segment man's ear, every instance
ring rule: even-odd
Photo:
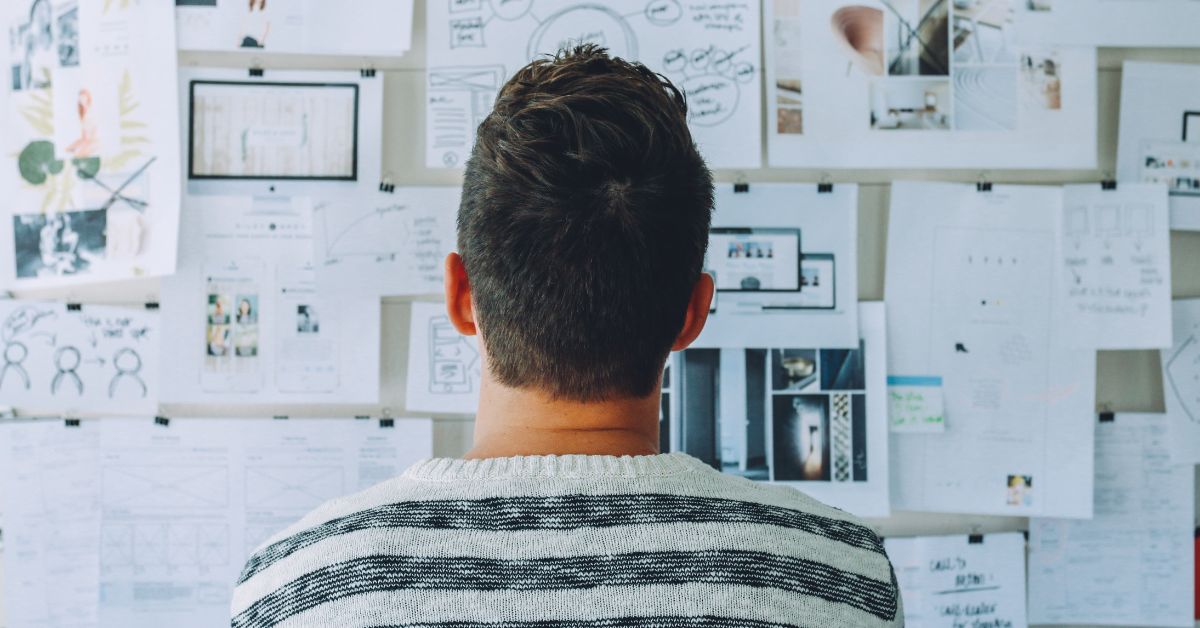
[[[445,259],[444,286],[447,311],[450,322],[463,335],[472,336],[477,334],[477,330],[469,281],[461,256],[454,252],[450,252]]]
[[[684,324],[672,347],[671,351],[680,351],[686,348],[698,337],[705,326],[710,309],[711,302],[714,297],[715,285],[712,276],[707,273],[702,273],[695,285],[687,306]]]

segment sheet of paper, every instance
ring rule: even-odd
[[[416,460],[431,455],[431,425],[428,420],[397,420],[393,428],[383,428],[378,420],[330,419],[172,419],[166,427],[145,419],[104,422],[102,433],[102,513],[100,626],[104,627],[163,626],[206,628],[227,623],[232,587],[245,561],[255,547],[324,501],[354,492],[394,476]]]
[[[860,516],[883,517],[889,515],[888,474],[885,317],[883,303],[858,304],[861,339],[856,348],[793,348],[799,345],[771,345],[760,348],[688,349],[674,357],[663,395],[666,450],[686,452],[725,472],[756,480],[786,483],[824,502]]]
[[[381,180],[383,73],[368,77],[359,72],[331,71],[265,70],[258,76],[249,76],[245,69],[221,68],[183,68],[179,73],[180,129],[186,148],[184,162],[188,194],[345,197],[377,190]]]
[[[441,294],[443,290],[443,265],[447,253],[456,249],[456,219],[461,189],[455,187],[400,187],[390,193],[374,192],[346,197],[332,197],[317,201],[313,209],[315,260],[318,286],[323,292],[353,295],[376,295],[380,296]]]
[[[817,185],[754,183],[744,192],[736,192],[732,184],[718,184],[705,270],[714,276],[717,292],[707,323],[694,346],[731,348],[777,346],[782,337],[791,345],[852,348],[858,345],[857,298],[857,185],[837,183],[831,192],[821,193]]]
[[[887,380],[889,403],[889,424],[891,432],[914,433],[939,433],[945,431],[945,416],[942,378],[937,376],[896,376],[888,375]]]
[[[158,312],[143,308],[91,305],[68,306],[64,303],[0,300],[0,405],[13,406],[30,416],[38,413],[103,414],[137,412],[152,414],[157,410],[159,384],[160,317]]]
[[[1057,317],[1058,327],[1055,337],[1070,348],[1117,349],[1161,348],[1169,346],[1171,330],[1171,284],[1169,219],[1167,189],[1161,184],[1122,183],[1116,190],[1104,190],[1098,185],[1069,185],[1064,188],[1064,200],[1059,222],[1060,262],[1058,296],[1062,301],[1062,315]]]
[[[462,336],[449,321],[444,303],[413,302],[412,306],[405,402],[408,410],[414,412],[427,412],[473,414],[478,406],[479,387],[483,364],[478,350],[477,337]]]
[[[1029,588],[1029,615],[1032,623],[1169,626],[1193,627],[1193,566],[1194,467],[1170,464],[1166,449],[1170,436],[1167,416],[1148,414],[1117,414],[1114,421],[1096,423],[1096,461],[1095,512],[1093,520],[1030,519]]]
[[[1020,34],[1027,40],[1066,45],[1080,45],[1114,47],[1200,47],[1200,39],[1194,27],[1200,20],[1200,4],[1191,0],[1157,0],[1153,2],[1143,2],[1139,0],[1028,0],[1013,3]]]
[[[499,89],[516,71],[535,58],[587,42],[606,47],[613,56],[641,62],[670,79],[687,97],[689,122],[696,141],[710,168],[758,167],[761,163],[760,6],[759,2],[737,2],[657,0],[616,0],[600,3],[571,0],[514,0],[496,1],[468,0],[430,3],[426,6],[427,103],[426,108],[426,163],[428,167],[462,167],[473,144],[475,128],[491,110]]]
[[[186,197],[178,274],[162,281],[161,302],[164,331],[162,400],[180,403],[375,403],[379,394],[380,301],[376,295],[329,295],[317,289],[311,231],[312,213],[308,198]]]
[[[1160,352],[1163,370],[1164,396],[1169,431],[1168,448],[1172,462],[1191,465],[1200,464],[1200,299],[1176,300],[1172,305],[1174,334],[1172,347]]]
[[[0,46],[0,61],[8,74],[0,93],[7,92],[4,122],[0,124],[0,153],[5,161],[0,180],[6,202],[0,220],[0,285],[16,289],[41,288],[169,274],[174,271],[178,228],[180,155],[176,93],[172,87],[177,69],[172,5],[167,2],[114,2],[14,0],[0,8],[0,25],[9,34],[7,46]]]
[[[296,53],[315,55],[363,55],[396,56],[404,54],[411,44],[413,0],[358,0],[350,12],[342,5],[321,0],[305,0],[286,2],[256,0],[248,3],[242,0],[175,0],[179,50],[240,50],[249,52]]]
[[[939,434],[891,434],[892,506],[905,510],[1022,516],[1088,517],[1091,513],[1092,461],[1091,435],[1095,398],[1095,351],[1062,349],[1054,340],[1057,217],[1063,201],[1061,187],[995,186],[991,192],[978,192],[975,185],[899,182],[892,186],[886,269],[886,300],[888,307],[889,373],[942,376],[946,431]]]
[[[1118,175],[1120,181],[1166,183],[1170,192],[1171,228],[1181,230],[1200,230],[1200,64],[1167,64],[1126,61],[1123,65],[1117,161]]]
[[[823,168],[1094,168],[1096,161],[1096,58],[1094,48],[1018,43],[1020,25],[1012,20],[1013,0],[967,0],[959,3],[930,0],[766,0],[764,22],[769,163],[773,166]]]
[[[971,543],[968,536],[935,536],[885,539],[885,548],[892,562],[902,597],[906,628],[962,628],[974,626],[1021,628],[1026,627],[1025,562],[1025,540],[1021,533],[989,534],[979,542]]]
[[[70,428],[60,419],[31,422],[6,421],[0,428],[0,487],[4,516],[4,609],[8,626],[31,628],[81,628],[98,626],[100,537],[99,422],[85,421]]]

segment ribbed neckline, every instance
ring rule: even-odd
[[[403,475],[408,478],[435,481],[472,479],[477,480],[525,478],[657,477],[708,470],[712,469],[700,460],[683,453],[631,456],[589,455],[545,455],[479,459],[433,458],[423,460],[408,468]]]

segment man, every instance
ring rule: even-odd
[[[493,111],[481,125],[467,169],[458,221],[460,250],[445,260],[448,317],[462,334],[479,334],[485,366],[473,449],[462,459],[436,459],[417,464],[398,478],[322,507],[266,544],[248,561],[233,600],[233,626],[399,626],[487,628],[882,626],[903,624],[895,580],[878,536],[853,518],[788,487],[763,485],[723,475],[684,454],[658,454],[659,389],[667,353],[688,347],[704,325],[715,286],[702,271],[713,199],[711,177],[688,132],[684,98],[665,78],[588,45],[524,67],[502,88]]]

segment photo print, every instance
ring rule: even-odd
[[[1031,112],[1057,111],[1062,109],[1061,59],[1056,51],[1043,51],[1022,53],[1020,67],[1020,97],[1023,110]]]
[[[16,274],[18,278],[34,278],[72,275],[85,272],[92,266],[105,258],[107,246],[107,213],[104,209],[15,215],[13,219]]]
[[[1033,481],[1032,475],[1008,475],[1006,484],[1007,488],[1007,495],[1006,504],[1012,506],[1034,506]]]
[[[849,26],[863,35],[869,33],[872,41],[875,37],[873,30],[878,28],[879,20],[882,19],[882,34],[885,40],[887,76],[948,76],[950,72],[949,29],[949,0],[884,0],[884,10],[858,6],[844,7],[834,13],[835,30]],[[844,20],[850,24],[838,24]]]
[[[954,61],[958,64],[1013,64],[1017,61],[1014,49],[1010,44],[1014,37],[1013,32],[1015,12],[1012,0],[953,0],[953,37]]]
[[[877,130],[948,130],[951,126],[951,114],[950,81],[946,79],[884,79],[872,81],[870,85],[870,128]]]
[[[302,334],[315,334],[319,332],[320,328],[320,323],[317,315],[315,306],[308,304],[298,304],[296,311],[296,332]]]
[[[776,104],[776,129],[779,134],[800,134],[804,133],[803,116],[803,93],[802,88],[803,62],[801,30],[802,23],[797,4],[783,4],[778,7],[773,25],[775,41],[774,55],[775,65],[774,97]]]
[[[237,357],[252,357],[258,354],[259,336],[258,317],[258,294],[242,293],[236,296],[236,312],[234,322],[234,352]]]

